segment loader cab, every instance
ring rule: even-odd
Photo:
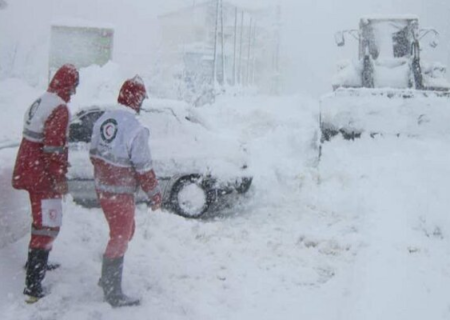
[[[417,41],[418,27],[418,18],[361,18],[360,23],[359,54],[359,59],[363,59],[368,53],[373,60],[380,58],[384,59],[403,58],[410,58],[412,54],[412,48],[415,41]]]
[[[446,67],[437,61],[421,61],[420,53],[423,40],[427,40],[430,47],[436,47],[438,32],[433,29],[419,29],[418,18],[411,15],[399,15],[395,16],[379,16],[363,17],[360,21],[358,29],[346,30],[336,33],[335,40],[338,46],[345,45],[345,36],[349,35],[356,39],[359,46],[355,58],[339,61],[336,72],[332,79],[333,93],[322,98],[320,104],[320,126],[322,134],[321,141],[327,141],[337,134],[346,139],[355,139],[365,133],[373,137],[378,135],[407,136],[414,136],[427,131],[433,131],[433,126],[441,120],[429,121],[423,103],[423,98],[433,97],[443,105],[447,104],[450,97],[450,84],[445,75]],[[428,119],[423,122],[423,116]],[[396,124],[396,118],[400,119]]]
[[[385,88],[403,89],[412,88],[422,90],[429,86],[435,88],[438,82],[431,79],[434,85],[429,85],[423,77],[435,78],[435,76],[428,77],[429,71],[423,71],[420,59],[420,40],[429,34],[433,35],[429,44],[435,48],[438,34],[434,29],[419,29],[419,23],[418,18],[412,15],[402,15],[398,16],[367,16],[360,19],[359,29],[342,31],[335,36],[336,43],[341,47],[345,42],[344,35],[349,34],[358,40],[358,61],[344,64],[340,67],[333,83],[333,90],[341,87]]]

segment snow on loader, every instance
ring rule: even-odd
[[[450,84],[445,78],[446,67],[439,63],[428,63],[421,60],[420,40],[431,36],[430,46],[435,47],[438,34],[434,29],[419,29],[418,17],[412,16],[379,17],[361,17],[359,30],[348,30],[336,33],[335,39],[338,46],[345,45],[345,35],[351,35],[359,41],[359,54],[358,59],[341,63],[333,80],[333,92],[322,97],[320,105],[320,125],[322,134],[321,142],[327,141],[339,134],[346,139],[357,139],[364,133],[373,136],[379,134],[384,136],[395,135],[418,136],[422,135],[450,133]]]

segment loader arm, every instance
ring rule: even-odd
[[[418,90],[423,90],[424,88],[422,71],[420,63],[420,47],[419,42],[416,38],[412,43],[411,50],[412,59],[411,66],[411,70],[413,74],[414,84],[414,88]]]

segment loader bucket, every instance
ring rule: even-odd
[[[339,134],[345,139],[356,139],[364,135],[373,136],[377,135],[388,136],[403,136],[412,137],[442,135],[450,135],[450,91],[433,91],[405,89],[377,89],[359,88],[355,89],[341,88],[321,98],[320,105],[320,114],[321,142],[328,141]]]

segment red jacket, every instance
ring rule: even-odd
[[[12,179],[13,188],[27,190],[33,192],[65,191],[67,187],[66,175],[68,163],[67,135],[70,116],[69,110],[66,104],[75,90],[78,83],[78,73],[72,65],[65,65],[57,71],[46,93],[36,100],[28,109],[25,115],[23,137],[17,156]],[[55,190],[58,185],[59,190]]]

